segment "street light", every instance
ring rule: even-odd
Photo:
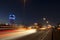
[[[47,20],[46,23],[49,23]]]
[[[43,18],[43,20],[46,20],[46,18]]]
[[[60,27],[60,23],[58,26]]]
[[[39,23],[34,23],[35,26],[39,25],[37,24]]]

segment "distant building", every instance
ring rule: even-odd
[[[15,29],[17,28],[17,25],[15,23],[15,18],[16,18],[14,14],[10,14],[9,17],[9,23],[0,24],[0,30],[4,30]]]
[[[10,14],[9,17],[9,24],[15,24],[15,18],[16,18],[14,14]]]

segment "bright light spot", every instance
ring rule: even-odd
[[[43,18],[43,20],[46,20],[46,18]]]
[[[47,29],[45,28],[40,28],[43,29]]]
[[[49,24],[47,28],[52,28],[51,24],[50,26]]]
[[[59,26],[60,28],[60,25],[58,25]]]
[[[46,23],[49,23],[47,20]]]
[[[27,31],[29,33],[35,33],[36,31],[36,29],[32,29]]]
[[[60,30],[60,28],[56,28],[59,30]]]
[[[8,23],[4,23],[7,25],[8,25]]]
[[[38,25],[38,23],[34,23],[34,25]]]
[[[46,28],[40,28],[40,30],[46,30]]]

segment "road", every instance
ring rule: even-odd
[[[8,31],[6,34],[0,35],[0,40],[51,40],[51,36],[52,30],[50,29],[48,30],[36,31],[36,29],[30,29],[28,30],[22,31],[12,32],[8,33]],[[49,35],[49,36],[48,37],[48,35]],[[47,37],[47,38],[46,39],[46,37]]]
[[[14,39],[20,37],[26,36],[32,34],[36,32],[36,29],[31,29],[27,30],[23,29],[25,30],[18,29],[20,30],[16,30],[12,31],[13,30],[9,31],[0,32],[0,40],[9,40]]]
[[[28,30],[22,30],[24,31],[19,30],[21,31],[17,30],[19,31],[8,32],[1,35],[1,32],[0,35],[0,40],[60,40],[60,30],[58,30],[52,29],[54,30],[50,29],[46,30],[36,31],[36,29],[30,29]]]
[[[14,40],[51,40],[52,38],[51,39],[52,31],[50,28],[49,30],[41,31],[35,33],[27,36],[25,36],[21,38],[11,39]]]

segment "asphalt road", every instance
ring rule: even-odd
[[[52,40],[52,36],[51,38],[52,34],[52,30],[50,28],[49,30],[39,31],[33,34],[25,36],[21,38],[11,39],[12,40]]]
[[[12,36],[10,33],[6,35],[3,35],[3,38],[0,34],[0,40],[60,40],[60,30],[52,29],[54,30],[50,29],[47,29],[49,30],[44,30],[35,32],[31,30],[29,30],[22,32],[12,32]],[[5,39],[8,38],[10,39]],[[29,31],[30,31],[30,32],[29,33]],[[31,31],[32,31],[32,32],[31,33]],[[5,36],[5,37],[4,38],[4,36]],[[1,37],[2,37],[2,38],[1,39]]]
[[[25,36],[36,33],[36,29],[32,29],[24,30],[19,29],[17,30],[12,31],[14,30],[12,30],[0,32],[0,40],[9,40],[21,37]]]

